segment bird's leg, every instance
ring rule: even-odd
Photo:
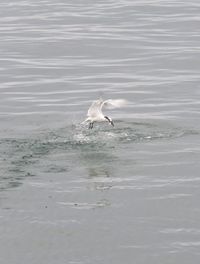
[[[89,129],[92,129],[93,127],[94,122],[90,122],[89,125]]]

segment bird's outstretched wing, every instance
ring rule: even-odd
[[[109,100],[105,100],[102,105],[101,107],[106,106],[104,107],[110,109],[122,107],[126,105],[128,102],[124,99],[107,99]]]
[[[101,112],[102,106],[102,104],[105,102],[101,99],[94,101],[88,110],[87,116],[90,117],[96,117],[100,115],[102,115],[102,110]]]

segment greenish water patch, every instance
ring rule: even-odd
[[[89,175],[108,175],[112,174],[112,163],[118,161],[118,156],[115,149],[119,149],[123,146],[145,143],[161,140],[171,140],[175,138],[191,135],[198,135],[200,132],[172,126],[168,124],[162,123],[133,122],[131,121],[121,122],[117,121],[114,129],[109,126],[102,124],[96,124],[93,130],[81,125],[75,125],[59,128],[53,131],[38,131],[37,136],[33,136],[29,138],[19,139],[4,139],[0,140],[0,146],[1,158],[0,162],[1,172],[0,178],[1,190],[16,187],[20,185],[25,177],[31,177],[39,175],[42,173],[47,174],[51,173],[56,175],[60,173],[67,173],[71,168],[79,163],[87,169]]]

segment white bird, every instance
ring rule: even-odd
[[[82,123],[89,122],[89,129],[92,129],[93,127],[94,122],[99,122],[108,121],[113,127],[114,125],[114,124],[111,118],[107,116],[104,116],[103,112],[102,114],[102,109],[103,107],[112,109],[113,108],[121,107],[125,105],[127,102],[126,100],[122,99],[111,99],[105,100],[105,101],[100,98],[99,100],[94,101],[88,110],[87,117],[87,119]]]

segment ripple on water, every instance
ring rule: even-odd
[[[103,125],[97,125],[93,130],[89,130],[84,126],[76,126],[73,128],[73,132],[71,140],[72,143],[77,145],[92,144],[100,144],[107,145],[113,143],[132,143],[130,142],[136,143],[157,140],[167,140],[188,135],[193,134],[198,134],[198,131],[187,130],[182,128],[174,127],[169,126],[161,124],[146,123],[140,122],[142,123],[130,122],[117,122],[115,129],[110,129],[110,127]]]
[[[22,139],[2,139],[0,142],[1,149],[0,150],[1,155],[0,164],[3,174],[7,176],[7,179],[0,177],[2,189],[14,187],[20,184],[24,177],[33,176],[39,172],[52,174],[65,173],[69,170],[66,160],[71,160],[72,162],[76,162],[70,155],[82,154],[84,161],[88,164],[95,162],[103,162],[108,166],[102,171],[100,167],[98,172],[100,175],[109,174],[110,165],[109,164],[116,160],[116,155],[108,155],[108,149],[113,149],[117,147],[121,147],[128,144],[136,144],[152,142],[158,140],[170,140],[175,138],[199,133],[197,131],[187,130],[183,128],[174,127],[165,124],[125,121],[118,122],[115,123],[115,129],[105,124],[96,124],[93,130],[89,130],[87,126],[77,125],[72,125],[54,130],[55,131],[44,131],[36,136],[32,136],[32,138]],[[91,175],[95,174],[92,170]]]
[[[134,143],[147,142],[155,140],[166,140],[191,135],[199,135],[198,131],[182,128],[184,127],[176,127],[168,124],[160,123],[156,123],[119,121],[115,123],[115,128],[112,128],[106,124],[95,124],[95,127],[91,130],[87,126],[79,124],[75,125],[71,125],[51,131],[44,131],[35,137],[24,139],[1,139],[0,144],[3,151],[8,152],[13,156],[13,152],[23,152],[24,149],[28,149],[32,151],[31,153],[24,153],[22,161],[26,162],[28,157],[34,155],[38,155],[38,156],[47,154],[49,151],[62,148],[67,149],[73,147],[87,145],[96,146],[96,147],[113,143],[113,145],[121,143]]]

